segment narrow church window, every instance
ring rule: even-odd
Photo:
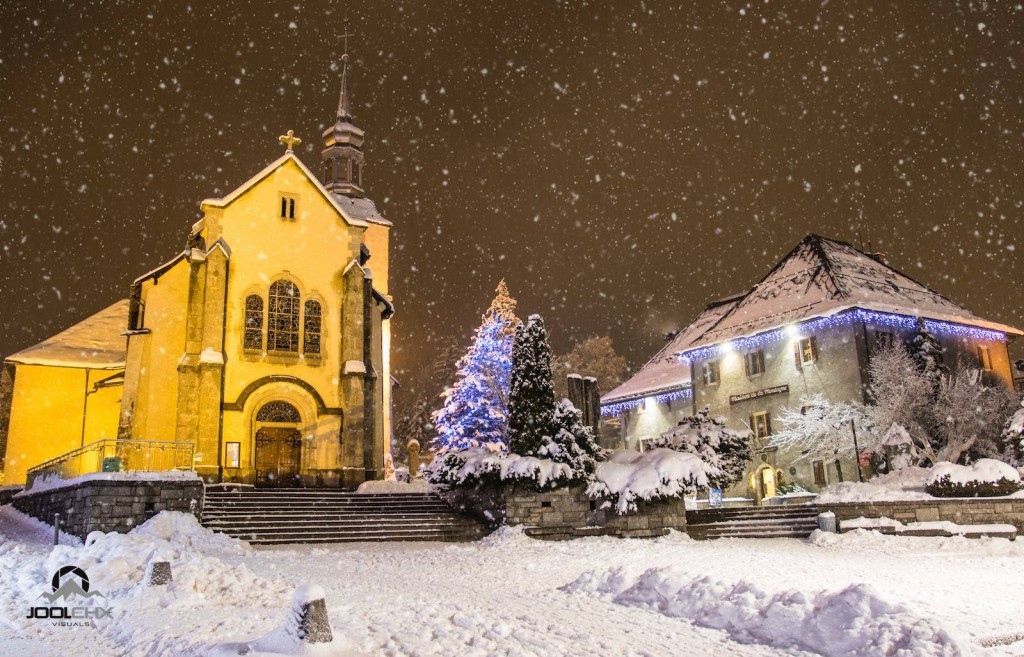
[[[249,295],[246,299],[245,304],[244,349],[250,350],[262,350],[263,323],[263,314],[264,306],[262,297],[258,295]]]
[[[300,302],[298,288],[288,280],[279,280],[271,285],[269,296],[268,321],[268,349],[275,351],[292,352],[297,352],[299,344],[299,318]]]
[[[305,301],[304,312],[304,325],[303,348],[304,353],[309,354],[320,354],[321,350],[321,331],[322,311],[320,303],[313,300]]]
[[[282,194],[280,197],[280,218],[285,219],[294,220],[296,215],[295,214],[297,201],[296,197],[290,195]]]

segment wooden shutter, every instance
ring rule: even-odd
[[[814,461],[813,464],[814,477],[814,481],[815,485],[825,485],[826,481],[825,479],[824,464],[822,461]]]
[[[745,375],[749,377],[751,374],[751,358],[752,354],[744,354]]]
[[[818,353],[816,341],[816,337],[814,336],[809,337],[810,343],[812,359],[812,362],[816,362],[818,358]]]
[[[795,365],[797,370],[802,371],[801,349],[801,340],[796,340],[794,343],[794,351]]]
[[[771,415],[770,412],[765,412],[765,419],[766,435],[768,436],[772,435]]]

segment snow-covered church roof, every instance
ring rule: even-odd
[[[690,325],[669,342],[630,379],[603,396],[602,404],[607,405],[670,392],[690,385],[690,365],[678,362],[680,353],[779,328],[799,321],[832,315],[853,308],[927,318],[934,320],[985,328],[1012,335],[1024,335],[1019,329],[981,318],[944,296],[847,243],[811,234],[805,238],[748,292],[710,304]]]
[[[30,365],[44,365],[62,367],[87,367],[91,369],[120,369],[125,366],[126,352],[126,339],[122,333],[127,330],[129,301],[125,298],[63,331],[33,346],[29,347],[6,358],[6,362]]]

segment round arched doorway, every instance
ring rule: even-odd
[[[300,429],[301,417],[298,410],[292,404],[282,401],[271,401],[260,407],[255,416],[255,455],[256,487],[296,487],[300,485],[301,453],[301,433]]]

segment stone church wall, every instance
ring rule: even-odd
[[[84,540],[93,531],[126,533],[162,511],[177,511],[194,514],[198,517],[201,512],[204,498],[204,485],[199,481],[131,481],[93,480],[73,484],[59,488],[18,494],[13,501],[14,507],[24,513],[49,524],[54,523],[54,514],[60,514],[62,530]]]

